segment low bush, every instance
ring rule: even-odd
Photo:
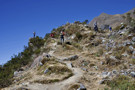
[[[109,82],[107,82],[107,84],[111,89],[112,90],[135,90],[135,81],[133,81],[129,78],[127,76],[121,75],[119,76],[118,76],[111,81]]]
[[[75,84],[71,86],[71,88],[70,86],[68,90],[77,90],[80,86],[81,85]]]

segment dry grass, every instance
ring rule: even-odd
[[[66,79],[72,76],[73,74],[71,70],[66,67],[66,65],[57,61],[53,58],[44,58],[42,61],[43,64],[44,62],[44,65],[39,67],[37,70],[38,70],[37,74],[38,76],[42,75],[43,77],[43,79],[37,79],[33,81],[36,83],[47,84],[61,81]],[[45,75],[44,72],[47,68],[48,70],[48,71]]]
[[[65,76],[62,78],[49,79],[41,80],[35,80],[34,83],[37,83],[46,84],[58,82],[69,78],[69,77],[73,76],[73,75],[72,71],[71,73],[69,73]]]
[[[64,66],[52,66],[48,68],[49,70],[49,74],[53,73],[58,74],[64,74],[66,72],[71,73],[72,71],[66,67]]]
[[[73,84],[75,85],[71,85],[68,90],[76,90],[81,86],[78,84]]]
[[[64,49],[67,50],[74,50],[74,47],[70,45],[64,44],[63,45]]]
[[[43,58],[42,62],[41,60],[42,64],[46,64],[44,63],[52,61],[56,62],[54,58]]]

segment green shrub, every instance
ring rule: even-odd
[[[40,37],[36,36],[35,38],[31,38],[29,41],[29,48],[31,46],[30,43],[34,45],[32,46],[35,47],[39,48],[44,45],[44,40]]]
[[[14,72],[18,70],[22,67],[27,65],[31,63],[32,60],[31,57],[34,53],[39,54],[40,52],[40,51],[40,47],[44,45],[44,40],[41,38],[37,36],[38,37],[32,38],[30,39],[28,45],[29,46],[24,46],[24,48],[23,52],[19,53],[17,54],[19,55],[15,55],[11,57],[11,60],[4,64],[3,67],[0,67],[1,71],[0,72],[0,88],[3,88],[8,86],[11,85],[13,80],[12,79],[14,75]],[[35,50],[35,52],[33,52],[33,48],[35,48],[35,47],[39,48],[39,49]]]
[[[113,81],[107,82],[107,84],[110,88],[111,86],[111,90],[135,90],[135,82],[131,80],[129,80],[131,79],[126,76],[120,75],[122,76],[118,76],[112,80]]]
[[[69,35],[75,34],[80,30],[80,26],[78,25],[73,25],[75,24],[71,25],[69,26],[71,27],[69,27],[64,31]]]
[[[38,50],[37,48],[34,52],[35,54],[39,54],[41,52],[40,47]]]
[[[82,39],[83,35],[79,32],[77,32],[76,35],[77,36],[73,39],[78,42],[79,41]]]

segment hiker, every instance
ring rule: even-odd
[[[109,30],[112,31],[112,27],[110,26],[109,25]]]
[[[49,35],[53,38],[54,37],[54,33],[52,33]]]
[[[94,25],[94,30],[97,32],[98,31],[97,22],[95,22]]]
[[[35,39],[35,34],[37,33],[33,32],[33,35]]]
[[[65,34],[63,29],[60,33],[61,43],[64,43],[64,36]]]
[[[121,25],[120,29],[123,29],[124,27],[124,23],[121,23]]]

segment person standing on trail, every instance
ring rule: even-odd
[[[112,31],[112,27],[110,26],[109,25],[109,30]]]
[[[124,27],[124,23],[122,21],[120,29],[123,29]]]
[[[95,22],[94,25],[94,29],[97,33],[98,29],[97,22]]]
[[[65,34],[63,29],[60,33],[60,37],[62,45],[64,42],[64,36]]]
[[[54,33],[52,33],[50,35],[52,39],[54,37]]]
[[[33,33],[34,39],[36,34],[34,31]]]

